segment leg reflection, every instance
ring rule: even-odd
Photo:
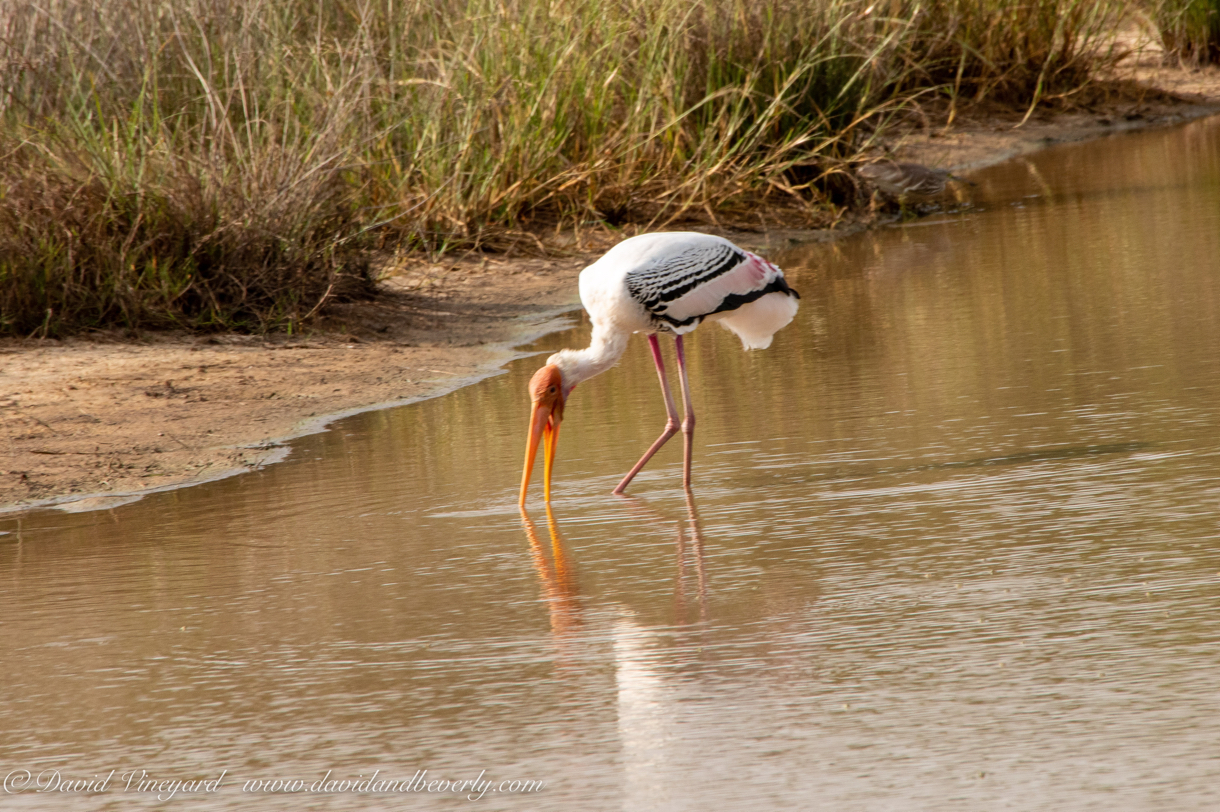
[[[627,503],[641,524],[649,526],[666,535],[673,533],[675,537],[676,570],[675,587],[675,616],[679,623],[685,623],[688,615],[686,594],[688,546],[692,549],[698,594],[698,618],[700,622],[708,620],[708,587],[704,556],[704,543],[702,531],[693,495],[689,490],[684,493],[687,510],[687,522],[669,520],[648,503],[637,497],[621,494],[620,499]]]
[[[685,494],[690,532],[693,540],[693,546],[699,594],[699,621],[707,621],[707,578],[704,555],[704,540],[693,495],[688,489]]]

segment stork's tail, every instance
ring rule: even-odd
[[[782,276],[771,283],[772,291],[757,299],[731,311],[713,315],[708,318],[719,322],[721,326],[731,331],[741,339],[744,349],[765,349],[770,346],[774,334],[793,320],[799,308],[799,294],[787,285]]]

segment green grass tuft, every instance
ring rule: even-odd
[[[1164,0],[1156,8],[1155,19],[1160,30],[1163,44],[1167,52],[1174,54],[1181,60],[1196,64],[1215,63],[1220,62],[1220,0]]]

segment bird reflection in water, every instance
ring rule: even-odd
[[[688,565],[693,562],[698,604],[698,621],[703,622],[708,619],[708,581],[704,558],[704,542],[701,524],[693,496],[688,490],[684,495],[687,511],[685,521],[668,518],[647,502],[634,497],[623,495],[618,497],[629,506],[641,529],[650,529],[664,535],[672,534],[675,540],[675,615],[677,623],[685,624],[688,617]],[[567,637],[582,625],[582,610],[578,589],[568,554],[552,509],[548,503],[546,511],[551,553],[548,557],[536,525],[523,508],[520,512],[534,566],[542,585],[544,598],[549,608],[552,631],[558,640]]]
[[[547,524],[551,542],[551,559],[546,555],[535,524],[523,508],[520,512],[534,565],[540,579],[547,604],[549,608],[552,632],[560,641],[581,626],[581,608],[576,584],[559,530],[549,503],[546,507]]]
[[[675,617],[678,624],[687,623],[687,550],[689,545],[695,569],[698,594],[698,618],[701,623],[708,619],[707,576],[704,559],[704,539],[693,495],[688,489],[684,494],[687,511],[686,521],[668,519],[648,503],[638,498],[621,494],[620,499],[629,504],[633,512],[643,525],[649,525],[663,532],[671,525],[675,536],[676,569],[675,588]]]

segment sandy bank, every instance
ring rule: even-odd
[[[458,263],[459,267],[418,265],[402,268],[386,282],[386,292],[374,302],[336,306],[317,330],[301,337],[277,336],[146,334],[134,338],[110,334],[59,341],[0,341],[0,509],[91,497],[76,509],[111,503],[98,497],[211,479],[262,464],[276,455],[274,441],[321,428],[323,417],[434,396],[503,365],[512,355],[511,346],[549,329],[557,315],[577,305],[573,281],[583,264],[580,259]]]
[[[434,265],[411,261],[392,266],[384,295],[374,302],[336,306],[314,332],[303,336],[100,335],[63,341],[0,340],[0,511],[58,502],[77,510],[114,504],[119,495],[207,480],[263,464],[277,455],[274,441],[320,428],[323,417],[435,396],[498,367],[514,355],[511,347],[552,327],[557,315],[578,305],[575,281],[580,269],[614,240],[595,234],[571,256],[551,260],[467,258]],[[1055,143],[1092,138],[1128,129],[1163,125],[1220,111],[1220,71],[1162,67],[1156,57],[1128,64],[1113,94],[1066,113],[1038,112],[1019,128],[1021,113],[975,109],[956,116],[953,127],[914,124],[895,145],[899,156],[934,165],[968,170]],[[753,248],[816,235],[735,235]]]

